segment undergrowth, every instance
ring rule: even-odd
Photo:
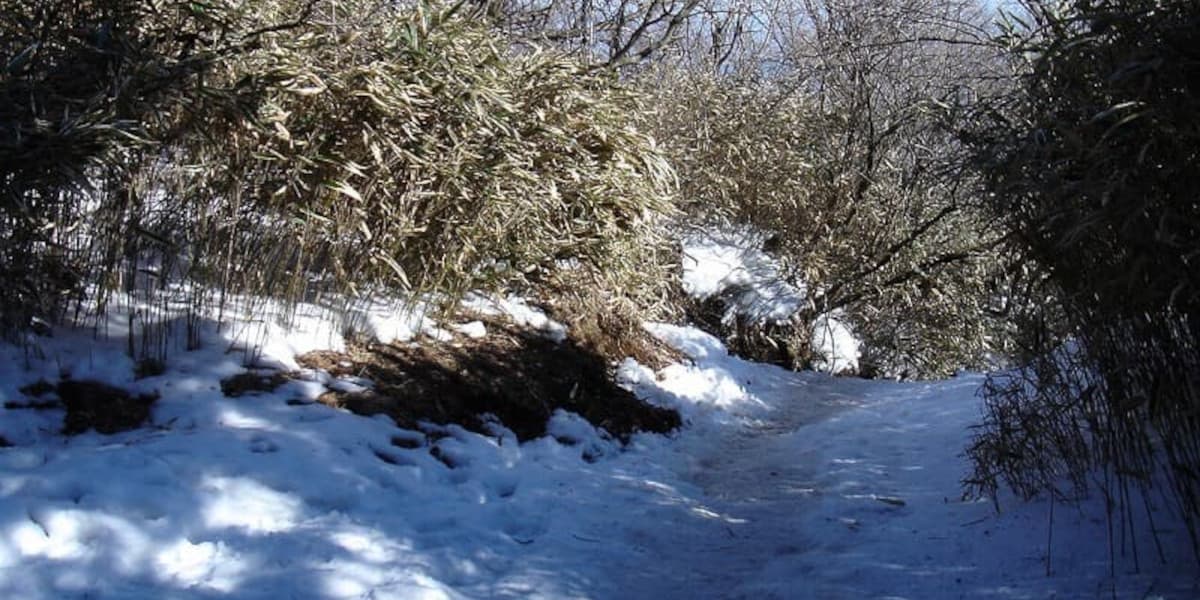
[[[113,298],[141,308],[131,330],[153,329],[169,301],[197,312],[219,310],[230,296],[271,298],[285,303],[383,293],[452,303],[467,290],[528,290],[564,271],[575,279],[569,292],[586,298],[602,273],[638,299],[640,285],[657,286],[663,254],[644,250],[662,246],[660,221],[672,212],[674,174],[651,140],[634,126],[641,100],[609,74],[589,69],[565,54],[518,46],[469,15],[465,3],[419,2],[410,7],[382,0],[219,2],[201,4],[179,0],[51,0],[0,5],[0,185],[0,269],[11,284],[0,291],[0,310],[8,333],[27,328],[33,320],[58,321],[79,315],[102,315]],[[152,333],[129,345],[133,354],[161,361],[163,346]]]

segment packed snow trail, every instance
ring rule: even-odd
[[[61,436],[62,410],[3,409],[0,433],[13,446],[0,449],[0,598],[381,600],[460,598],[730,599],[743,598],[1200,598],[1184,531],[1159,527],[1172,567],[1159,565],[1148,541],[1139,538],[1142,574],[1131,574],[1127,559],[1110,575],[1103,507],[1094,501],[1080,510],[1058,508],[1051,541],[1047,539],[1047,505],[1005,501],[998,516],[987,501],[959,501],[959,481],[967,467],[958,455],[978,414],[977,376],[930,384],[900,384],[799,374],[732,358],[716,339],[688,327],[654,326],[652,330],[692,358],[657,372],[627,361],[618,376],[646,399],[680,408],[690,424],[673,437],[638,435],[626,449],[567,412],[554,415],[546,438],[522,444],[499,424],[486,436],[452,426],[406,431],[385,418],[365,418],[312,403],[327,386],[363,383],[327,381],[318,374],[257,396],[225,398],[218,381],[245,369],[215,326],[207,328],[204,349],[175,355],[162,375],[136,380],[121,338],[94,340],[89,333],[58,332],[35,349],[0,346],[0,401],[21,402],[21,388],[44,378],[96,379],[137,391],[161,393],[148,427],[119,434]],[[273,337],[263,358],[278,365],[293,362],[295,349],[319,344]]]
[[[796,398],[759,419],[750,419],[710,438],[711,447],[698,448],[695,460],[681,473],[683,480],[695,483],[708,501],[708,509],[721,516],[721,527],[676,534],[681,540],[675,565],[656,565],[656,569],[709,574],[699,581],[682,580],[635,596],[678,598],[701,596],[716,598],[865,598],[882,597],[937,598],[980,597],[991,593],[992,582],[969,577],[992,552],[983,548],[977,556],[953,541],[962,522],[991,518],[991,505],[959,500],[959,472],[934,472],[962,447],[963,435],[912,436],[913,430],[930,429],[896,417],[912,418],[922,403],[971,402],[978,380],[974,378],[932,386],[897,385],[780,374],[806,385],[794,385]],[[1041,545],[1025,537],[1007,549],[1028,554],[1035,576]]]
[[[997,515],[991,501],[962,499],[961,481],[969,467],[960,455],[968,439],[968,428],[980,420],[977,390],[983,378],[974,374],[936,383],[875,382],[785,371],[728,357],[718,342],[694,330],[660,325],[655,332],[691,354],[699,368],[720,373],[730,418],[680,439],[674,464],[680,479],[698,486],[709,522],[678,518],[664,523],[657,538],[672,540],[661,549],[662,562],[645,561],[640,568],[650,574],[636,579],[646,587],[629,586],[631,598],[1091,598],[1095,597],[1200,598],[1197,574],[1182,527],[1160,530],[1175,566],[1169,567],[1155,561],[1153,541],[1146,535],[1131,536],[1111,576],[1105,515],[1099,502],[1058,510],[1051,539],[1048,505],[1004,498],[1006,512]],[[1133,538],[1137,537],[1141,573],[1132,573]]]

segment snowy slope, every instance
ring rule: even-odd
[[[659,325],[651,328],[694,359],[656,373],[629,361],[620,367],[620,377],[646,398],[681,408],[691,425],[674,437],[640,436],[624,451],[574,416],[558,414],[550,430],[568,444],[548,438],[521,445],[500,426],[488,437],[451,427],[415,432],[311,403],[324,388],[315,382],[292,382],[268,395],[223,398],[217,381],[243,369],[242,357],[214,338],[200,351],[178,354],[164,375],[135,381],[118,341],[89,341],[67,334],[42,342],[41,357],[10,347],[0,369],[2,400],[19,400],[18,387],[64,370],[162,394],[149,428],[115,435],[58,436],[60,412],[7,410],[0,414],[0,433],[17,445],[0,450],[0,598],[647,598],[976,598],[1200,597],[1181,530],[1162,532],[1177,567],[1149,564],[1150,546],[1142,545],[1143,574],[1129,575],[1125,563],[1109,576],[1106,527],[1094,514],[1059,508],[1046,577],[1047,504],[1005,504],[1010,511],[997,515],[988,502],[959,502],[958,481],[966,469],[958,453],[977,414],[974,376],[935,384],[898,384],[792,373],[731,358],[715,339],[692,329]],[[287,365],[298,342],[271,338],[264,361]]]

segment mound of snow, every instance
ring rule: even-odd
[[[858,372],[861,355],[860,347],[861,343],[839,313],[820,315],[812,325],[812,349],[816,358],[813,365],[815,370],[834,374]]]
[[[683,239],[683,287],[692,298],[703,299],[719,297],[725,301],[725,312],[721,320],[727,324],[740,317],[756,323],[787,324],[804,306],[807,299],[807,287],[802,283],[789,282],[782,274],[779,262],[762,250],[765,235],[757,232],[742,229],[725,232],[711,230],[692,234]],[[844,314],[836,313],[819,315],[811,325],[811,351],[818,357],[813,366],[815,370],[836,374],[858,372],[861,341],[856,337]]]
[[[788,282],[781,276],[779,263],[761,250],[764,236],[746,231],[727,233],[708,231],[691,235],[683,238],[683,288],[690,296],[701,299],[717,296],[725,297],[729,304],[724,318],[727,322],[739,315],[761,322],[785,322],[802,307],[805,300],[805,290]]]

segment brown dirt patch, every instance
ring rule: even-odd
[[[55,391],[55,386],[44,379],[39,379],[38,381],[20,388],[19,391],[24,395],[36,398],[40,397]]]
[[[298,358],[305,367],[323,369],[335,376],[360,376],[375,382],[375,389],[359,393],[332,391],[322,396],[319,401],[364,415],[387,414],[403,427],[414,428],[421,420],[442,424],[456,423],[475,431],[485,431],[482,414],[494,414],[523,441],[544,435],[547,419],[559,408],[574,412],[625,441],[633,431],[668,432],[681,425],[678,412],[649,405],[613,382],[605,359],[571,340],[559,344],[537,334],[494,319],[486,319],[487,336],[479,339],[459,338],[447,343],[396,344],[355,347],[346,353],[314,352]]]
[[[219,383],[223,394],[228,397],[239,397],[245,395],[265,393],[269,393],[290,380],[288,374],[277,372],[260,372],[248,371],[226,378]]]
[[[3,404],[5,409],[14,410],[52,410],[62,408],[62,404],[56,399],[45,400],[37,399],[38,400],[14,401],[7,401]]]
[[[149,419],[151,406],[159,397],[153,394],[134,396],[125,390],[101,382],[86,380],[81,381],[65,380],[58,384],[56,390],[66,410],[63,433],[69,435],[80,434],[92,428],[105,435],[138,428]]]

